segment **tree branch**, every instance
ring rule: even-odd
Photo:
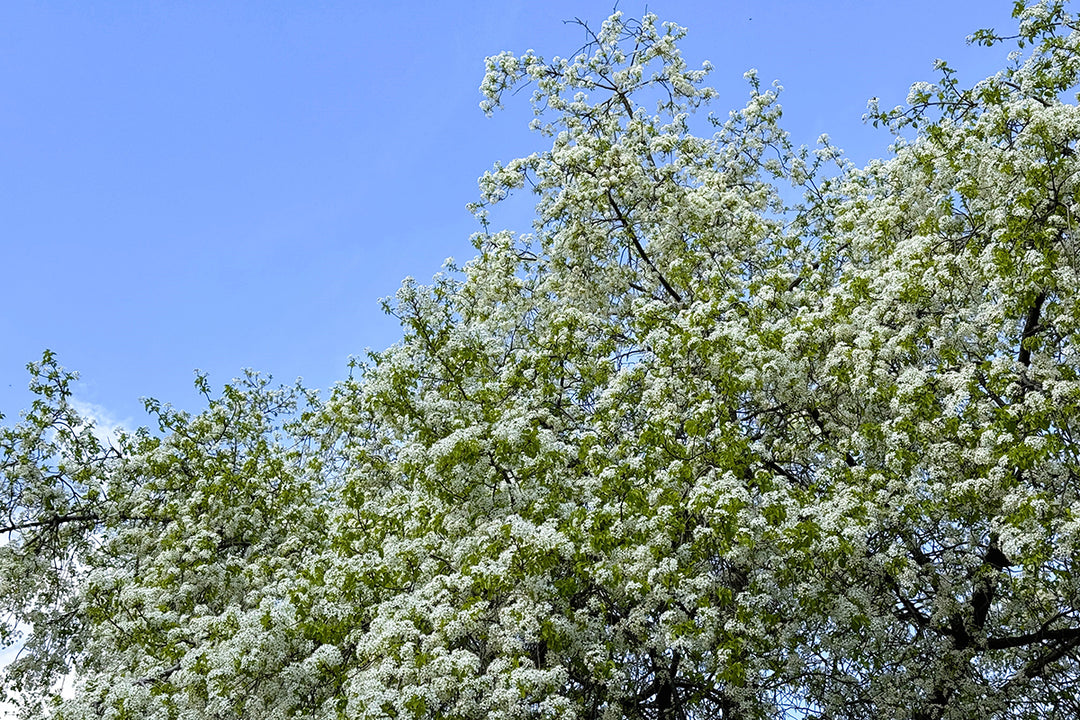
[[[1047,295],[1044,290],[1037,297],[1034,303],[1028,312],[1022,333],[1018,360],[1022,365],[1026,367],[1030,366],[1030,359],[1031,353],[1030,348],[1025,345],[1025,342],[1037,332],[1042,307]]]
[[[100,519],[97,515],[91,514],[70,514],[66,515],[55,515],[49,519],[31,522],[13,524],[8,526],[0,527],[0,533],[6,533],[44,527],[55,527],[68,522],[96,522]]]
[[[1074,644],[1080,641],[1080,628],[1060,628],[1055,630],[1041,629],[1036,632],[1016,636],[988,639],[987,644],[988,649],[1006,649],[1024,646],[1047,641],[1061,641]]]
[[[667,293],[680,305],[684,302],[681,296],[669,283],[647,254],[638,237],[633,231],[632,227],[615,200],[610,189],[606,193],[610,205],[618,220],[630,239],[638,254],[656,275]]]

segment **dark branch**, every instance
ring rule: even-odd
[[[621,209],[616,202],[609,188],[607,195],[610,205],[618,220],[630,239],[632,244],[639,255],[656,275],[665,290],[678,304],[682,304],[683,300],[680,294],[672,287],[664,276],[651,260]]]
[[[1043,629],[1036,632],[1022,635],[998,638],[988,638],[987,647],[994,650],[1021,647],[1037,643],[1052,641],[1063,642],[1075,644],[1080,641],[1080,628],[1061,628],[1053,630]]]
[[[1025,367],[1029,367],[1031,353],[1030,349],[1025,342],[1038,331],[1038,325],[1042,306],[1046,298],[1045,290],[1038,295],[1033,305],[1029,310],[1025,322],[1021,338],[1021,346],[1018,357],[1018,361]]]
[[[30,522],[12,524],[4,527],[0,527],[0,533],[6,533],[31,529],[45,527],[56,527],[69,522],[96,522],[100,519],[97,515],[91,514],[69,514],[67,515],[56,515],[48,519]]]

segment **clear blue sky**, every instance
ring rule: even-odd
[[[344,376],[348,356],[395,342],[399,328],[379,311],[378,298],[393,294],[404,275],[430,279],[448,255],[466,261],[472,254],[468,238],[478,227],[464,206],[476,197],[475,180],[490,164],[536,150],[541,139],[528,133],[527,93],[491,120],[477,108],[484,57],[504,49],[566,55],[581,45],[581,31],[561,22],[576,16],[597,24],[612,10],[611,0],[462,2],[204,2],[7,0],[0,4],[0,267],[5,295],[0,311],[0,409],[11,422],[26,402],[24,365],[52,347],[64,365],[83,374],[77,396],[134,426],[146,422],[138,398],[149,395],[194,410],[193,369],[206,370],[217,387],[247,366],[323,389]],[[825,131],[859,163],[884,153],[888,135],[860,123],[868,97],[879,95],[885,106],[900,103],[912,81],[934,79],[932,60],[944,56],[971,82],[1001,67],[1006,50],[969,48],[963,39],[978,27],[1010,28],[1011,0],[906,1],[652,0],[648,9],[690,28],[683,52],[692,65],[712,60],[720,114],[742,104],[747,92],[742,73],[755,66],[765,82],[782,81],[785,124],[797,142],[811,143]],[[625,14],[641,16],[643,1],[619,3]]]

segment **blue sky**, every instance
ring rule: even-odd
[[[0,5],[0,266],[6,296],[0,310],[0,410],[10,423],[27,402],[25,365],[51,347],[65,366],[81,372],[78,399],[131,426],[146,423],[139,397],[148,396],[197,410],[192,371],[202,369],[218,387],[248,367],[324,389],[345,375],[348,356],[394,343],[399,328],[379,310],[378,298],[393,294],[404,276],[429,279],[450,255],[463,262],[473,255],[468,237],[479,228],[464,206],[476,198],[476,178],[493,163],[540,149],[543,139],[529,133],[527,93],[490,120],[478,108],[484,57],[505,49],[565,56],[582,45],[581,31],[562,22],[574,16],[598,24],[613,9],[610,0],[527,2],[205,2],[8,0]],[[868,98],[877,94],[885,106],[901,103],[911,82],[934,79],[933,59],[948,58],[970,83],[1000,68],[1007,49],[968,48],[964,37],[979,27],[1011,28],[1011,0],[907,1],[653,0],[648,9],[690,28],[683,52],[692,65],[713,61],[718,114],[741,105],[746,95],[743,71],[756,66],[763,81],[781,80],[786,126],[799,143],[811,143],[824,131],[858,163],[884,154],[889,136],[860,122]],[[621,2],[624,13],[641,16],[644,2]]]

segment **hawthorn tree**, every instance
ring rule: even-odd
[[[1080,714],[1080,447],[1073,435],[1080,406],[1080,243],[1077,239],[1080,21],[1061,1],[1016,6],[1017,35],[974,34],[980,44],[1016,43],[1008,68],[967,89],[944,62],[939,83],[914,85],[906,106],[869,113],[893,134],[887,158],[857,169],[823,137],[816,149],[794,147],[779,125],[778,88],[764,89],[751,73],[748,105],[722,119],[696,113],[716,95],[678,53],[682,27],[612,15],[571,59],[505,54],[487,59],[483,108],[491,113],[511,89],[532,86],[536,130],[551,139],[551,149],[497,166],[482,178],[476,258],[422,286],[407,280],[387,309],[402,321],[402,341],[356,366],[326,399],[249,374],[217,394],[200,378],[207,406],[196,415],[149,402],[158,426],[102,442],[69,403],[72,377],[49,355],[31,367],[35,404],[3,433],[0,598],[9,614],[2,639],[24,644],[4,683],[27,717],[82,718],[853,718],[1053,718]],[[535,230],[526,236],[490,230],[487,209],[525,186],[536,194]]]

